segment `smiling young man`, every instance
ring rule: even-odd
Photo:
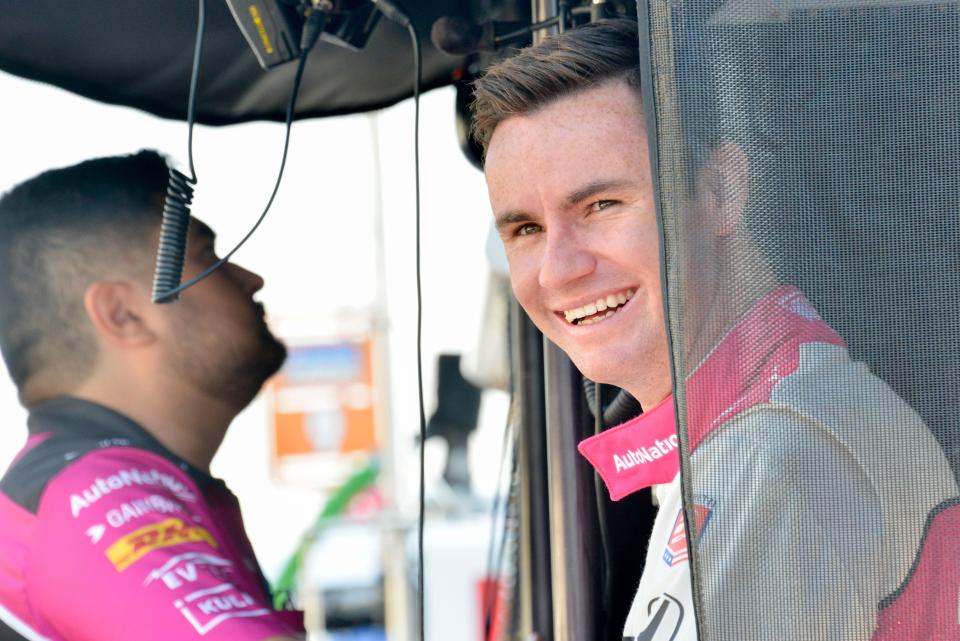
[[[43,173],[0,197],[0,349],[28,413],[29,440],[0,482],[0,638],[61,641],[168,641],[172,640],[291,641],[303,635],[302,614],[273,609],[268,589],[245,533],[236,497],[208,469],[230,423],[285,360],[286,350],[266,326],[263,306],[252,298],[264,283],[258,275],[229,263],[187,291],[174,304],[152,304],[151,283],[167,174],[167,161],[155,152],[143,151],[135,155],[97,159]],[[184,275],[195,275],[217,260],[212,229],[196,219],[191,222]]]
[[[821,320],[800,291],[779,283],[741,221],[749,193],[749,161],[738,146],[720,141],[703,157],[680,226],[696,251],[681,259],[682,284],[688,298],[679,358],[696,365],[684,382],[690,467],[685,491],[697,504],[683,506],[661,275],[660,243],[640,89],[636,25],[628,20],[597,22],[556,35],[490,68],[475,86],[474,121],[476,138],[485,149],[485,171],[494,218],[507,254],[514,294],[532,320],[591,379],[627,389],[646,410],[642,417],[581,443],[580,450],[594,464],[615,499],[652,484],[660,508],[639,587],[624,629],[624,640],[696,639],[767,641],[771,639],[870,639],[881,600],[896,590],[909,571],[930,508],[957,491],[943,453],[918,416],[867,369],[849,359],[843,340]],[[893,424],[911,448],[863,437],[865,425],[877,430]],[[751,280],[728,292],[730,257],[750,266]],[[688,541],[695,541],[696,573],[692,584]]]

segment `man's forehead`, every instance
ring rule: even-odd
[[[495,218],[515,219],[517,213],[530,215],[542,207],[567,207],[578,204],[588,197],[622,188],[651,189],[648,151],[642,112],[632,90],[624,83],[611,83],[555,101],[537,112],[505,119],[495,130],[489,146],[485,170]]]
[[[485,169],[488,176],[519,160],[534,161],[539,158],[550,161],[559,161],[569,158],[579,158],[588,166],[590,158],[602,153],[619,154],[641,151],[646,155],[646,135],[643,111],[632,90],[624,82],[616,82],[577,92],[555,100],[534,111],[510,116],[499,123],[493,133],[487,151]],[[506,171],[514,172],[516,168],[510,167]]]
[[[534,108],[505,116],[492,131],[488,145],[488,153],[503,130],[516,130],[526,123],[534,127],[539,126],[553,130],[582,130],[587,121],[592,128],[615,119],[617,127],[629,126],[645,136],[645,116],[638,92],[621,79],[609,79],[593,85],[573,90],[550,99]]]

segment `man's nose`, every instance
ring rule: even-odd
[[[263,278],[258,274],[233,263],[229,263],[235,278],[238,282],[242,284],[243,288],[252,294],[262,289],[265,284]]]
[[[539,281],[540,286],[547,289],[560,289],[593,272],[596,265],[596,259],[588,244],[576,231],[567,229],[554,229],[547,232],[546,244],[540,268]]]

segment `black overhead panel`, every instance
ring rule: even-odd
[[[197,17],[197,2],[192,0],[107,0],[64,2],[58,0],[0,1],[0,70],[55,85],[98,101],[134,107],[165,118],[185,119]],[[413,62],[409,34],[399,26],[383,18],[362,51],[354,51],[320,40],[310,55],[298,103],[296,118],[331,116],[365,111],[388,106],[412,95]],[[249,48],[224,1],[208,0],[206,32],[197,109],[197,122],[218,126],[255,120],[283,121],[295,69],[295,62],[264,71]],[[429,41],[431,23],[440,15],[469,15],[467,0],[409,0],[404,4],[420,33],[423,56],[423,86],[425,90],[451,84],[464,60],[441,53]]]

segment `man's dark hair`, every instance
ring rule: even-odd
[[[534,112],[553,101],[614,79],[622,79],[640,96],[640,80],[637,23],[626,18],[594,22],[548,37],[536,45],[523,49],[513,56],[489,68],[485,74],[474,83],[473,118],[473,135],[485,152],[495,129],[502,121],[510,117]]]
[[[50,170],[22,183],[0,198],[0,317],[0,351],[23,402],[65,392],[82,383],[96,358],[96,338],[84,312],[83,299],[87,285],[99,279],[122,276],[150,276],[152,240],[160,223],[167,173],[167,161],[155,151],[142,151],[134,155],[93,159],[65,168]]]

